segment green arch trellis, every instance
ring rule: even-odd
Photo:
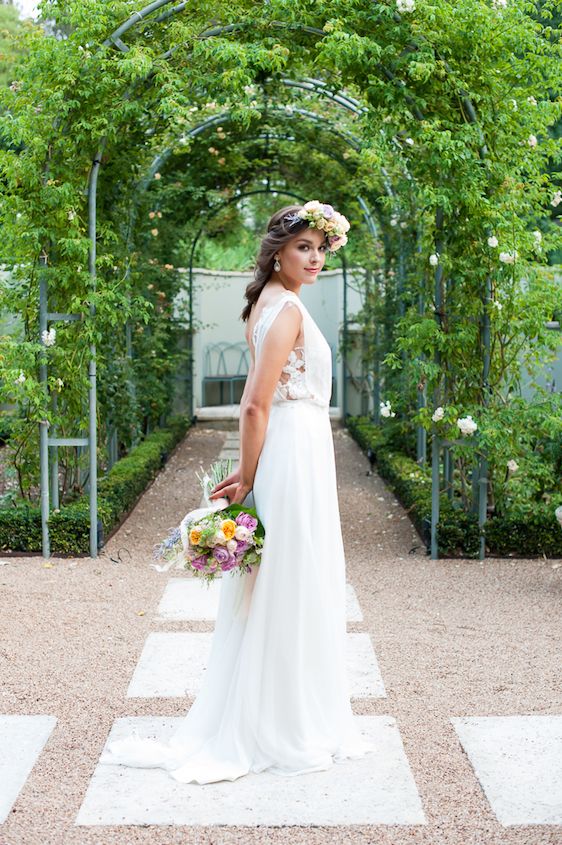
[[[90,450],[90,477],[91,527],[90,542],[91,552],[95,556],[97,549],[95,490],[97,485],[95,412],[96,388],[95,346],[91,345],[90,352],[89,377],[90,381],[90,406],[88,443]],[[88,262],[92,291],[96,289],[96,197],[97,183],[102,156],[107,140],[106,136],[100,141],[98,152],[94,158],[89,180],[88,193],[90,253]],[[114,45],[122,52],[129,50],[121,38],[127,31],[158,10],[170,4],[173,0],[158,0],[135,13],[106,39],[104,45]],[[48,516],[48,445],[56,446],[57,442],[49,443],[45,425],[41,430],[41,497],[43,524],[45,530]],[[207,38],[237,31],[246,25],[241,23],[207,29],[200,37]],[[275,26],[294,29],[324,38],[325,31],[312,27],[275,22]],[[43,278],[41,285],[41,298],[43,306],[40,329],[45,328],[47,323],[46,283]],[[186,2],[164,12],[154,22],[159,23],[180,12],[187,7]],[[405,89],[405,83],[397,78],[388,68],[381,66],[381,71],[390,83]],[[464,98],[463,102],[469,122],[476,122],[475,112],[468,98]],[[411,104],[415,118],[422,119],[423,115],[409,94],[404,91],[404,98]],[[436,300],[440,297],[442,269],[438,267],[435,274]],[[160,58],[169,59],[180,46],[164,53]],[[43,531],[44,551],[48,555],[48,538]],[[46,385],[46,368],[42,363],[41,379]],[[489,338],[489,324],[487,333],[485,323],[483,329],[484,338]],[[47,259],[44,253],[40,261],[46,265]],[[134,93],[135,85],[124,97]],[[439,488],[434,476],[434,491]],[[432,554],[438,551],[432,542]],[[153,74],[149,74],[144,81],[148,82]],[[484,299],[490,298],[488,288]],[[437,451],[434,440],[434,456]],[[486,149],[482,147],[483,158]],[[436,520],[432,528],[436,529]],[[69,318],[75,315],[64,315]],[[486,355],[484,368],[486,371]]]
[[[156,172],[160,171],[172,153],[174,148],[170,145],[156,156],[137,188],[137,193],[146,190]],[[185,137],[196,137],[213,126],[227,124],[231,119],[230,112],[222,112],[221,114],[210,117],[185,132]],[[360,141],[347,133],[335,132],[332,128],[332,122],[304,109],[293,109],[294,113],[311,120],[327,124],[333,134],[337,134],[349,145],[359,150]],[[374,237],[377,233],[377,227],[373,215],[365,198],[357,195],[357,201],[361,208],[367,228]],[[347,337],[347,269],[343,255],[339,257],[343,264],[344,278],[344,316],[343,321],[344,343],[344,370],[346,365],[345,353]],[[190,306],[189,318],[190,356],[190,392],[189,407],[193,409],[193,365],[191,341],[193,330],[193,314]],[[194,238],[190,259],[189,278],[189,295],[191,303],[192,289],[192,270],[195,247],[204,227],[201,228]],[[343,409],[344,417],[347,408],[346,391],[346,380],[344,377],[343,392]],[[302,196],[283,190],[274,191],[270,193],[278,192],[303,200]],[[375,386],[374,404],[378,411],[378,381]],[[268,131],[263,137],[264,140],[274,140],[276,136]],[[229,201],[238,201],[244,196],[259,192],[246,192]],[[244,141],[252,140],[253,136],[244,135]],[[323,154],[333,158],[327,150],[322,150]],[[133,204],[131,216],[135,215],[136,208]],[[341,166],[345,168],[345,163],[336,158]],[[129,225],[129,233],[133,230],[132,220]],[[269,109],[267,113],[275,113],[277,109]],[[387,189],[392,195],[392,189],[387,183]],[[224,207],[225,203],[220,203],[219,208]],[[212,216],[212,209],[207,216]]]

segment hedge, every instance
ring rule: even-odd
[[[389,426],[388,433],[367,417],[349,417],[346,421],[349,431],[360,446],[376,463],[378,473],[388,484],[406,509],[429,550],[431,518],[431,472],[429,467],[423,467],[404,452],[396,450],[396,429]],[[554,513],[555,508],[562,503],[562,495],[549,503],[531,503],[518,507],[517,512],[491,516],[485,527],[487,552],[493,556],[505,555],[562,557],[562,531]],[[437,528],[438,549],[441,557],[477,557],[479,549],[479,529],[477,516],[457,508],[445,494],[440,499],[440,518]]]
[[[100,479],[98,486],[98,527],[100,546],[111,531],[132,508],[144,490],[166,461],[171,451],[190,427],[190,420],[186,417],[177,416],[170,419],[166,427],[156,430],[148,436],[126,456],[118,461],[106,476]],[[51,512],[49,518],[50,545],[52,553],[73,554],[89,554],[89,541],[90,531],[88,494],[84,494],[77,500]],[[0,551],[41,552],[41,520],[40,509],[37,505],[26,502],[19,502],[14,506],[0,509]]]

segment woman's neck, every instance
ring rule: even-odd
[[[273,275],[267,283],[267,285],[274,285],[294,293],[299,296],[301,285],[301,283],[296,283],[295,287],[291,286],[290,284],[283,280],[277,275],[273,276]]]

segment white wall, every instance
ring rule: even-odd
[[[194,337],[195,403],[196,408],[201,407],[203,369],[205,348],[209,343],[228,342],[245,342],[244,331],[245,323],[239,318],[245,302],[244,293],[246,287],[253,277],[253,272],[213,271],[197,268],[194,272],[194,319],[199,328]],[[341,401],[342,369],[341,357],[337,352],[341,327],[343,320],[343,275],[341,269],[323,271],[313,284],[303,286],[300,293],[302,300],[334,351],[333,367],[337,382],[337,392],[338,406]],[[360,307],[359,295],[348,287],[348,312],[352,313]],[[175,300],[177,304],[185,304],[187,300],[187,290]]]

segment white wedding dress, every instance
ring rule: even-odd
[[[177,781],[203,783],[236,779],[250,772],[265,771],[287,776],[328,769],[336,760],[361,757],[375,748],[358,730],[350,704],[346,663],[346,574],[337,492],[333,440],[329,414],[331,387],[331,353],[329,345],[299,297],[290,290],[261,312],[252,334],[257,361],[269,328],[284,307],[299,307],[303,318],[304,346],[295,346],[275,390],[262,451],[257,466],[252,493],[244,502],[255,506],[266,532],[261,562],[250,574],[224,573],[221,580],[219,606],[208,665],[200,693],[167,744],[133,735],[109,744],[113,763],[138,767],[162,767]]]

